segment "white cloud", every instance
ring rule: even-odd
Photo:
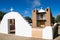
[[[32,8],[38,7],[42,5],[41,4],[40,0],[26,0],[27,2],[27,3],[31,4]]]
[[[33,0],[32,7],[34,8],[40,6],[41,4],[39,0]]]

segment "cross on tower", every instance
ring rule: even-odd
[[[10,11],[13,11],[15,9],[11,8]]]

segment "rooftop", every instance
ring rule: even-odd
[[[41,9],[37,11],[39,12],[44,12],[46,11],[41,8]]]

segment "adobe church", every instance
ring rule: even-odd
[[[47,39],[53,39],[53,28],[52,27],[54,23],[53,23],[52,19],[52,15],[50,9],[51,8],[46,8],[44,11],[42,8],[39,10],[33,10],[32,13],[32,26],[30,26],[30,24],[20,15],[21,14],[12,10],[11,11],[11,12],[6,13],[3,18],[0,24],[0,33],[8,34],[15,33],[15,35],[19,36],[30,37],[38,38]]]

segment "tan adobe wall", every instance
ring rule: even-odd
[[[46,18],[45,26],[51,26],[51,19],[50,8],[48,8],[45,10],[46,12],[45,16]]]
[[[42,38],[42,30],[44,29],[36,28],[32,28],[32,37],[37,38]]]

